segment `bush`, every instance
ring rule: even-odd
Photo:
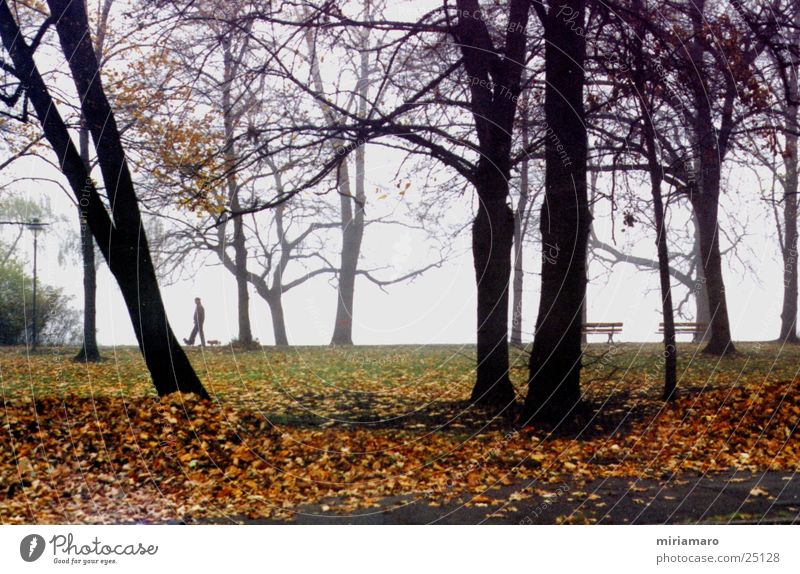
[[[25,273],[19,263],[12,261],[0,262],[0,345],[22,345],[31,340],[33,320],[33,279]],[[81,321],[79,312],[69,307],[70,298],[64,295],[61,289],[41,284],[37,285],[37,319],[38,343],[46,345],[71,345],[79,343],[82,337]]]

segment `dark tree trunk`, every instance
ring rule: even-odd
[[[99,362],[101,358],[96,337],[96,293],[97,289],[94,241],[87,222],[81,216],[79,208],[82,261],[83,265],[84,301],[83,342],[81,350],[73,359],[80,362]],[[102,6],[97,15],[95,42],[95,56],[101,63],[106,34],[108,20],[113,0],[104,0]],[[91,174],[89,143],[90,134],[82,117],[79,133],[79,151],[86,167],[87,173]]]
[[[798,206],[797,202],[798,182],[798,130],[800,126],[798,122],[798,74],[796,66],[791,66],[788,71],[789,83],[787,94],[789,99],[784,112],[786,147],[783,158],[786,171],[784,186],[784,236],[782,251],[784,268],[783,277],[784,290],[779,340],[790,343],[798,343],[797,328],[798,298],[798,277],[797,262],[798,233],[797,222]]]
[[[638,22],[633,25],[637,36],[634,41],[635,51],[635,68],[632,74],[642,120],[646,155],[651,184],[651,192],[655,225],[659,275],[662,300],[662,313],[664,328],[664,335],[663,339],[665,371],[664,382],[664,399],[670,401],[676,399],[677,375],[677,355],[674,314],[672,298],[668,243],[665,221],[665,211],[661,189],[663,177],[657,151],[655,131],[652,121],[654,110],[652,104],[648,103],[648,94],[652,93],[652,80],[648,82],[646,60],[643,49],[643,43],[647,33],[644,27]],[[635,0],[633,5],[635,12],[643,13],[641,0]]]
[[[696,215],[693,213],[692,220],[694,227],[694,240],[693,251],[695,275],[694,282],[688,287],[692,290],[696,305],[695,322],[706,325],[706,328],[701,332],[696,332],[693,338],[693,343],[707,343],[710,339],[710,331],[711,317],[706,286],[706,281],[703,270],[701,249],[700,244],[700,233]]]
[[[728,316],[719,245],[718,212],[719,170],[715,173],[701,174],[703,190],[692,194],[692,205],[698,222],[701,257],[701,269],[707,296],[710,319],[710,337],[703,352],[719,356],[735,352],[735,348],[732,342]]]
[[[84,296],[83,331],[83,345],[73,360],[83,362],[99,362],[101,358],[96,337],[96,293],[97,289],[94,240],[91,232],[79,206],[79,220],[80,230]],[[80,154],[87,173],[91,173],[89,154],[89,133],[82,120],[79,134]]]
[[[57,157],[100,249],[119,285],[133,323],[135,333],[158,394],[162,396],[176,391],[193,392],[204,397],[208,395],[174,336],[166,316],[141,219],[138,203],[113,114],[102,87],[96,58],[92,49],[84,3],[52,0],[48,4],[55,20],[63,52],[67,58],[82,106],[82,111],[94,140],[113,215],[113,224],[107,212],[60,115],[35,65],[32,52],[21,34],[6,1],[0,2],[0,33],[17,71],[26,83],[28,95],[45,134]]]
[[[478,187],[479,205],[478,212],[473,224],[472,236],[473,240],[472,246],[477,286],[477,377],[471,398],[476,403],[492,405],[506,405],[515,400],[515,393],[509,377],[508,328],[508,282],[511,272],[511,251],[513,240],[514,220],[512,212],[505,201],[506,193],[500,192],[494,187],[493,192],[496,197],[491,197],[492,192],[483,191]],[[506,186],[507,182],[501,178],[495,178],[494,186]]]
[[[695,36],[688,48],[695,69],[691,74],[691,84],[695,114],[693,127],[699,172],[697,176],[696,187],[691,194],[691,201],[698,225],[702,266],[710,314],[710,339],[702,352],[719,356],[736,352],[732,342],[722,269],[719,241],[718,216],[722,158],[724,154],[713,122],[711,104],[703,74],[705,50],[704,45],[704,25],[703,16],[706,1],[700,1],[690,12]]]
[[[94,244],[91,232],[83,215],[79,209],[82,260],[84,305],[83,312],[83,342],[80,350],[74,358],[75,361],[84,362],[97,362],[101,360],[96,334],[96,295],[97,289]]]
[[[509,181],[511,169],[511,140],[521,87],[521,79],[526,50],[526,33],[530,3],[524,0],[510,0],[508,7],[508,30],[505,47],[496,49],[484,20],[470,16],[480,12],[478,0],[457,0],[458,25],[453,32],[459,45],[467,75],[474,80],[470,82],[471,108],[479,144],[480,159],[470,175],[478,196],[477,214],[473,224],[472,246],[477,288],[477,358],[476,379],[471,401],[502,409],[515,401],[516,393],[509,378],[508,314],[509,310],[509,283],[511,276],[511,254],[514,232],[514,216],[508,204]]]
[[[529,369],[529,388],[521,420],[525,424],[539,420],[558,423],[570,417],[580,399],[581,342],[581,318],[586,289],[586,259],[590,220],[587,192],[587,140],[583,105],[585,38],[573,32],[573,27],[584,28],[585,0],[552,0],[545,22],[545,117],[547,128],[544,135],[546,164],[545,195],[541,218],[542,254],[541,296]],[[563,13],[570,17],[569,23]]]
[[[664,326],[664,336],[663,340],[665,368],[664,395],[664,400],[672,400],[676,397],[677,375],[677,349],[676,345],[674,313],[670,281],[669,257],[664,218],[664,210],[661,195],[660,174],[654,176],[651,170],[652,192],[656,225],[657,245],[659,265],[659,274],[662,299],[662,311]],[[654,164],[653,169],[657,169]]]

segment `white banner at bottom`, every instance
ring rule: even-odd
[[[246,567],[268,572],[299,572],[364,573],[453,572],[544,571],[550,568],[595,571],[598,567],[619,573],[678,572],[738,572],[769,573],[800,572],[799,526],[256,526],[29,526],[0,526],[0,573],[74,572],[125,573],[184,571],[229,573]]]

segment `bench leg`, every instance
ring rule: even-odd
[[[607,344],[611,344],[613,341],[613,334],[609,333],[608,336]]]

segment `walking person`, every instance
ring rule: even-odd
[[[203,326],[205,317],[205,313],[204,308],[201,303],[201,299],[197,296],[194,301],[196,305],[193,318],[194,325],[189,338],[183,340],[185,344],[190,346],[194,344],[196,337],[199,333],[201,345],[204,348],[206,345]]]

